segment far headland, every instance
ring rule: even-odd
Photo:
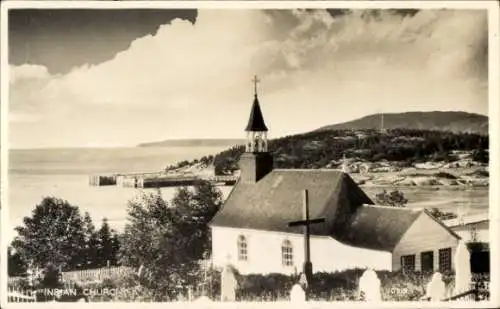
[[[488,135],[488,117],[484,115],[459,111],[433,111],[429,112],[380,113],[372,114],[356,119],[348,121],[320,127],[315,131],[336,130],[357,130],[380,129],[406,129],[446,131],[457,133],[470,133]],[[212,138],[196,138],[194,139],[168,139],[161,141],[146,142],[138,144],[137,147],[204,147],[236,145],[243,144],[245,140],[243,138],[239,139],[223,138],[216,139]]]

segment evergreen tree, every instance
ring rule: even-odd
[[[84,222],[85,247],[85,251],[83,267],[86,268],[93,268],[97,266],[98,255],[99,241],[98,236],[91,218],[89,213],[85,212],[83,221]]]
[[[111,241],[112,246],[110,263],[112,266],[116,266],[119,265],[119,261],[120,241],[120,236],[114,231],[113,230]]]
[[[109,226],[108,222],[106,218],[104,218],[101,227],[97,233],[98,237],[99,246],[97,252],[97,267],[103,267],[108,265],[108,260],[110,263],[114,259],[113,255],[113,251],[112,232]]]

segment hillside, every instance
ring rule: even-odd
[[[464,132],[488,135],[488,116],[464,112],[446,111],[447,112],[437,111],[433,112],[416,112],[394,113],[383,113],[384,129],[405,129],[432,130],[456,132]],[[370,129],[381,129],[381,114],[374,114],[350,121],[326,126],[320,128],[315,131],[353,129],[351,130]]]
[[[244,139],[173,139],[171,140],[167,140],[155,142],[142,143],[136,146],[139,147],[220,147],[218,146],[225,147],[230,147],[234,145],[244,144]]]
[[[269,141],[269,150],[274,154],[275,168],[304,168],[308,169],[323,168],[337,168],[344,158],[370,164],[385,161],[400,167],[407,167],[435,162],[453,165],[470,164],[462,162],[461,153],[469,153],[473,162],[487,163],[489,159],[488,147],[489,139],[487,135],[426,130],[390,129],[383,133],[373,130],[329,130],[317,131],[274,139]],[[240,144],[232,147],[213,156],[207,156],[191,162],[183,161],[169,167],[169,169],[191,166],[200,162],[205,165],[212,165],[216,174],[230,174],[239,169],[238,162],[241,155],[244,151],[244,146]]]

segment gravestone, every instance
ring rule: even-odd
[[[302,287],[299,283],[296,283],[292,288],[290,292],[290,298],[291,302],[302,302],[306,301],[306,294]]]
[[[360,278],[359,283],[359,289],[364,295],[364,300],[367,301],[374,302],[381,301],[381,283],[375,271],[371,269],[367,269]]]
[[[455,294],[459,294],[470,290],[471,278],[470,254],[465,242],[461,241],[458,246],[454,257],[455,261]]]
[[[442,274],[438,272],[437,272],[433,274],[433,275],[430,282],[428,283],[426,291],[426,296],[430,298],[431,301],[440,301],[445,298],[446,290],[445,284],[442,279]]]
[[[236,299],[236,295],[237,281],[233,270],[231,266],[227,265],[224,269],[221,274],[221,302],[235,301]]]
[[[144,273],[144,266],[145,265],[141,264],[137,271],[137,275],[138,277],[142,277],[142,276]]]
[[[305,273],[301,273],[299,277],[299,283],[301,287],[305,290],[308,288],[308,283],[307,278]]]

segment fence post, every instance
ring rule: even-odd
[[[480,300],[479,297],[479,281],[476,281],[474,285],[474,299],[475,301],[479,301]]]

